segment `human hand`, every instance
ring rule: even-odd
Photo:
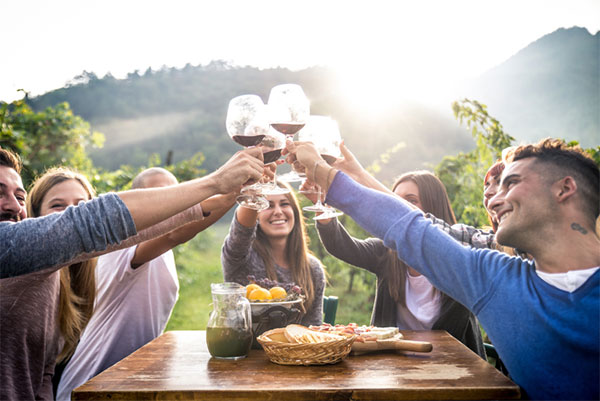
[[[233,155],[227,162],[213,173],[214,181],[217,193],[224,194],[232,192],[239,192],[242,185],[258,181],[264,174],[268,175],[269,168],[264,167],[262,151],[257,147],[242,150]]]
[[[313,144],[309,142],[298,142],[286,141],[286,147],[282,150],[282,155],[286,156],[285,161],[296,169],[296,171],[305,172],[307,176],[311,176],[315,163],[320,160],[324,161]]]
[[[332,166],[342,171],[348,175],[352,178],[358,181],[360,176],[366,172],[358,160],[349,149],[345,145],[343,140],[340,144],[340,149],[342,156],[341,158],[338,158]]]
[[[314,204],[317,202],[318,196],[318,189],[317,185],[313,183],[309,180],[308,179],[304,181],[303,182],[299,188],[299,192],[301,193],[307,198]],[[322,202],[325,199],[321,199]]]

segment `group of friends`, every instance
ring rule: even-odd
[[[288,142],[283,152],[288,163],[307,174],[303,189],[318,185],[325,191],[325,201],[351,217],[374,237],[363,239],[353,238],[336,218],[316,222],[320,240],[331,255],[375,274],[378,281],[370,324],[416,330],[445,330],[485,360],[480,324],[496,348],[511,378],[521,387],[525,397],[535,399],[598,399],[600,395],[600,295],[599,291],[600,241],[596,227],[600,210],[599,166],[578,147],[567,146],[563,141],[548,139],[510,149],[502,160],[491,166],[484,180],[483,202],[490,219],[490,231],[457,223],[443,183],[428,170],[402,174],[390,190],[369,174],[342,143],[342,156],[332,166],[324,161],[311,143]],[[134,180],[130,191],[97,195],[84,175],[65,168],[50,169],[35,181],[28,194],[22,184],[19,157],[2,148],[0,155],[0,399],[70,399],[71,391],[162,333],[178,298],[178,282],[172,248],[190,239],[216,221],[235,205],[235,198],[244,184],[273,176],[274,166],[264,164],[259,147],[240,151],[212,174],[182,183],[164,168],[143,170]],[[306,295],[302,325],[322,324],[322,301],[326,285],[325,267],[309,250],[305,221],[293,190],[287,194],[267,196],[269,207],[261,212],[240,206],[236,208],[221,256],[224,280],[248,285],[248,276],[298,284]]]

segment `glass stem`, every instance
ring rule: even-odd
[[[321,201],[321,188],[320,186],[315,184],[317,188],[317,195],[318,195],[316,204],[314,205],[318,207],[323,207],[323,205]]]

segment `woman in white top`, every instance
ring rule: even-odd
[[[370,238],[363,240],[353,238],[336,219],[319,221],[317,226],[321,240],[328,251],[336,257],[346,262],[374,273],[377,277],[377,290],[370,324],[378,326],[394,326],[401,329],[418,330],[446,330],[480,356],[485,358],[483,343],[477,320],[466,308],[431,285],[428,280],[398,258],[396,252],[386,248],[380,239]],[[444,185],[435,175],[427,171],[418,171],[402,175],[393,186],[394,193],[410,202],[425,212],[430,213],[450,224],[455,224],[456,222]]]

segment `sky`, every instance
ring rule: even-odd
[[[392,98],[424,98],[447,91],[456,83],[479,75],[504,61],[537,39],[560,28],[585,27],[594,35],[600,28],[600,0],[342,0],[168,0],[163,1],[145,0],[21,0],[0,2],[0,35],[2,42],[0,57],[0,100],[9,102],[23,96],[17,90],[21,88],[35,96],[60,87],[85,70],[101,77],[109,72],[119,79],[136,70],[159,69],[164,66],[181,68],[186,64],[198,65],[221,59],[236,65],[252,65],[260,68],[279,67],[299,69],[315,65],[328,66],[335,70],[349,97],[373,106]]]

